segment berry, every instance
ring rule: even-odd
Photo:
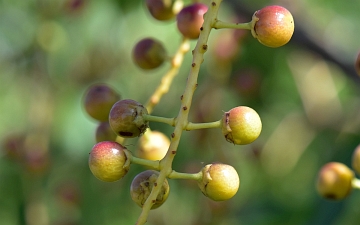
[[[272,5],[263,8],[255,12],[253,16],[253,22],[252,35],[257,38],[259,42],[266,46],[271,47],[279,47],[284,45],[289,42],[293,34],[294,30],[294,21],[292,15],[286,8],[276,5]]]
[[[125,99],[117,102],[114,104],[110,111],[109,118],[109,123],[114,132],[120,136],[127,138],[137,137],[144,133],[148,127],[148,122],[144,120],[143,115],[147,115],[148,113],[145,107],[138,102],[129,99]]]
[[[175,4],[173,4],[179,1],[159,0],[146,0],[145,2],[148,9],[150,13],[155,19],[163,21],[172,19],[173,18],[174,18],[177,13],[178,10],[181,5]]]
[[[344,198],[348,196],[352,189],[352,179],[354,178],[354,174],[352,170],[351,170],[345,165],[341,163],[335,162],[330,162],[323,166],[319,172],[316,185],[318,193],[323,197],[327,199],[334,200],[339,200]]]
[[[167,53],[166,50],[161,42],[152,38],[146,38],[141,40],[135,45],[135,46],[133,50],[133,59],[136,65],[143,69],[153,69],[158,67],[165,61],[167,57]]]
[[[150,194],[154,185],[160,185],[156,183],[156,181],[159,175],[158,171],[151,170],[147,170],[143,172],[142,172],[135,177],[131,183],[130,192],[132,200],[136,203],[141,207],[142,207]],[[151,208],[152,209],[158,208],[159,207],[166,201],[169,194],[170,188],[167,180],[165,179],[164,183],[163,183],[160,191],[154,203]]]
[[[204,166],[202,170],[203,175],[202,180],[198,182],[198,185],[204,195],[215,201],[222,201],[227,200],[233,197],[237,192],[239,188],[240,184],[240,180],[238,175],[236,171],[232,166],[224,164],[218,163],[215,163]]]
[[[114,103],[120,100],[120,96],[117,92],[107,85],[105,84],[96,84],[92,86],[87,89],[84,99],[84,104],[86,112],[93,118],[99,121],[107,121],[108,119],[109,114],[110,110]]]
[[[106,122],[100,122],[96,130],[95,138],[97,143],[99,142],[106,141],[115,141],[117,137],[116,133],[112,130],[108,121],[104,121]]]
[[[177,18],[177,25],[178,29],[183,36],[190,39],[196,39],[199,37],[200,33],[200,29],[204,21],[203,16],[207,11],[208,9],[207,5],[200,3],[195,3],[184,8],[178,13]]]
[[[358,145],[355,149],[352,156],[352,167],[358,175],[359,173],[360,175],[360,145]]]
[[[118,180],[125,176],[130,168],[130,162],[126,155],[125,151],[127,151],[125,147],[116,142],[108,141],[104,141],[94,145],[90,153],[88,162],[90,169],[94,176],[100,180],[107,182],[113,182]]]
[[[224,114],[222,120],[222,132],[226,139],[228,141],[234,144],[240,145],[244,145],[249,144],[256,140],[261,133],[262,125],[261,120],[259,116],[256,111],[251,108],[244,106],[240,106],[232,109]]]
[[[170,141],[168,137],[162,133],[158,131],[150,131],[152,132],[148,132],[144,135],[139,138],[138,156],[145,159],[152,160],[161,160],[166,154],[170,144]]]
[[[356,59],[355,64],[355,69],[358,75],[360,76],[360,52],[359,52]]]

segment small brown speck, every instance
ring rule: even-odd
[[[192,63],[192,67],[195,67],[196,65],[196,63]]]
[[[175,133],[172,133],[171,136],[173,139],[175,137]]]
[[[184,105],[183,110],[187,110],[187,107],[185,106]]]

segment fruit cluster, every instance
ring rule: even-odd
[[[337,162],[330,162],[324,165],[320,170],[317,179],[316,183],[316,187],[318,192],[323,198],[331,200],[341,200],[347,197],[351,192],[353,188],[360,189],[360,180],[355,177],[354,171],[358,174],[360,174],[360,144],[355,149],[352,156],[352,170],[347,166],[345,164]]]
[[[294,31],[294,24],[291,12],[280,6],[268,6],[255,12],[249,23],[230,23],[219,20],[217,16],[221,0],[211,1],[208,5],[201,3],[194,3],[183,6],[182,1],[146,0],[147,9],[153,18],[163,21],[176,19],[176,24],[179,32],[182,36],[183,40],[176,54],[172,57],[168,56],[167,51],[161,42],[154,38],[148,37],[141,40],[134,46],[132,54],[134,63],[143,70],[151,70],[159,67],[167,60],[171,62],[171,67],[159,86],[146,104],[142,104],[132,99],[121,99],[120,95],[107,84],[96,84],[90,87],[83,98],[86,112],[99,123],[96,133],[96,143],[89,154],[89,167],[94,176],[102,181],[111,182],[119,180],[126,175],[132,163],[143,165],[150,169],[137,175],[132,182],[130,189],[131,198],[142,208],[142,212],[136,224],[145,224],[149,209],[154,209],[162,205],[167,199],[170,189],[167,179],[190,179],[196,181],[201,192],[207,197],[215,201],[223,201],[232,198],[238,191],[240,184],[240,179],[236,170],[232,166],[216,162],[208,164],[195,174],[181,173],[172,169],[172,162],[177,152],[182,132],[198,129],[217,128],[221,130],[224,137],[228,142],[237,145],[244,145],[252,143],[259,137],[262,127],[260,116],[254,109],[246,106],[237,106],[225,113],[217,122],[193,123],[188,121],[188,117],[194,92],[197,86],[197,80],[204,53],[208,50],[207,41],[212,28],[219,29],[226,28],[250,30],[253,36],[261,43],[269,47],[278,47],[288,43]],[[159,117],[151,114],[154,107],[168,90],[173,78],[181,65],[184,54],[188,52],[190,40],[198,40],[193,52],[193,58],[185,89],[180,99],[181,104],[178,116],[171,118]],[[174,131],[168,136],[158,131],[150,130],[150,122],[158,122],[167,124],[174,127]],[[139,137],[139,146],[136,155],[126,148],[124,143],[126,139]]]

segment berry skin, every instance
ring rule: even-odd
[[[255,12],[253,16],[253,27],[251,31],[253,36],[258,39],[259,42],[266,46],[276,48],[284,45],[289,42],[293,34],[294,30],[294,21],[292,15],[286,8],[276,5],[272,5],[263,8]]]
[[[170,144],[170,141],[168,137],[162,133],[158,131],[150,131],[152,132],[148,132],[144,135],[139,138],[138,156],[145,159],[152,160],[160,160],[166,155],[168,148]]]
[[[354,178],[354,174],[352,170],[351,170],[345,165],[341,163],[335,162],[330,162],[323,166],[319,172],[316,185],[317,190],[319,194],[323,197],[327,199],[334,200],[339,200],[343,199],[349,195],[352,189],[352,179]]]
[[[140,103],[130,99],[127,99],[116,102],[110,110],[109,119],[109,123],[114,132],[120,136],[126,138],[130,138],[137,137],[144,133],[148,127],[148,122],[144,120],[143,115],[147,115],[148,113],[145,107]]]
[[[355,149],[352,156],[352,167],[358,175],[359,173],[360,175],[360,145],[358,145]]]
[[[95,137],[97,144],[98,142],[107,141],[115,141],[117,137],[116,133],[112,130],[108,121],[104,121],[106,122],[100,122],[96,130]]]
[[[184,8],[178,13],[177,18],[177,25],[178,29],[183,36],[190,39],[196,39],[199,37],[200,33],[200,29],[204,21],[203,16],[207,11],[208,9],[207,5],[200,3],[195,3]]]
[[[170,20],[174,18],[178,11],[178,8],[182,6],[180,5],[174,5],[175,1],[163,0],[146,0],[145,2],[148,9],[151,15],[156,19],[162,21]]]
[[[226,139],[228,141],[234,144],[240,145],[244,145],[249,144],[256,140],[261,133],[262,125],[261,120],[259,116],[256,111],[251,108],[244,106],[240,106],[232,109],[224,114],[222,120],[222,132]]]
[[[224,201],[229,199],[233,197],[237,192],[239,188],[240,184],[240,180],[237,172],[232,166],[224,164],[219,163],[210,164],[205,166],[202,170],[203,176],[202,180],[198,182],[198,185],[204,195],[215,201]]]
[[[94,145],[90,153],[88,162],[91,171],[95,177],[102,181],[109,182],[113,182],[121,179],[127,173],[130,168],[130,161],[127,157],[125,150],[129,153],[125,147],[116,142],[108,141],[104,141]]]
[[[141,40],[135,45],[135,46],[133,50],[133,59],[136,65],[143,69],[150,70],[148,69],[153,69],[158,67],[165,61],[167,57],[167,53],[166,50],[161,42],[152,38],[146,38]]]
[[[89,87],[85,95],[84,100],[84,104],[86,112],[93,118],[99,121],[107,121],[108,119],[109,114],[110,110],[114,103],[120,100],[120,96],[117,92],[107,85],[105,84],[96,84],[90,87]]]
[[[154,185],[160,185],[155,183],[159,175],[159,171],[150,170],[146,170],[146,171],[139,173],[133,180],[131,184],[130,191],[131,196],[132,200],[136,203],[142,208],[144,204],[151,192]],[[165,180],[157,197],[154,204],[152,205],[151,209],[155,209],[159,207],[166,201],[170,191],[170,188],[167,180],[165,178]]]

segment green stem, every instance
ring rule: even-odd
[[[360,179],[354,178],[353,177],[352,183],[352,187],[355,189],[360,189]]]
[[[169,125],[171,126],[175,126],[176,120],[175,118],[168,118],[156,116],[150,115],[143,115],[144,120],[148,121],[164,123]]]
[[[173,170],[168,176],[168,178],[173,179],[186,179],[199,181],[201,180],[203,175],[202,171],[201,171],[197,173],[183,173],[177,172]]]
[[[251,30],[252,28],[252,22],[244,23],[237,23],[225,22],[220,20],[216,20],[216,21],[213,26],[213,28],[218,29],[230,28],[231,29],[240,29]]]
[[[208,10],[204,16],[204,20],[198,41],[193,52],[193,58],[188,77],[185,89],[181,98],[181,103],[178,115],[175,123],[175,127],[171,137],[172,137],[170,145],[166,155],[160,162],[160,173],[156,182],[159,184],[163,184],[167,176],[172,173],[172,163],[177,151],[182,132],[188,124],[188,116],[191,106],[193,95],[197,86],[197,82],[200,66],[203,62],[204,58],[204,54],[207,50],[208,46],[207,43],[211,30],[217,19],[218,11],[222,0],[213,0],[208,2]],[[162,185],[154,186],[150,194],[142,207],[142,211],[135,225],[142,225],[146,222],[149,212],[157,197],[161,189]]]
[[[146,159],[139,158],[132,156],[130,159],[131,163],[142,165],[151,168],[149,169],[160,170],[159,161],[148,160]]]
[[[221,127],[221,120],[218,121],[205,123],[193,123],[189,122],[185,128],[185,130],[189,131],[190,130],[202,129],[213,128],[217,128]]]

